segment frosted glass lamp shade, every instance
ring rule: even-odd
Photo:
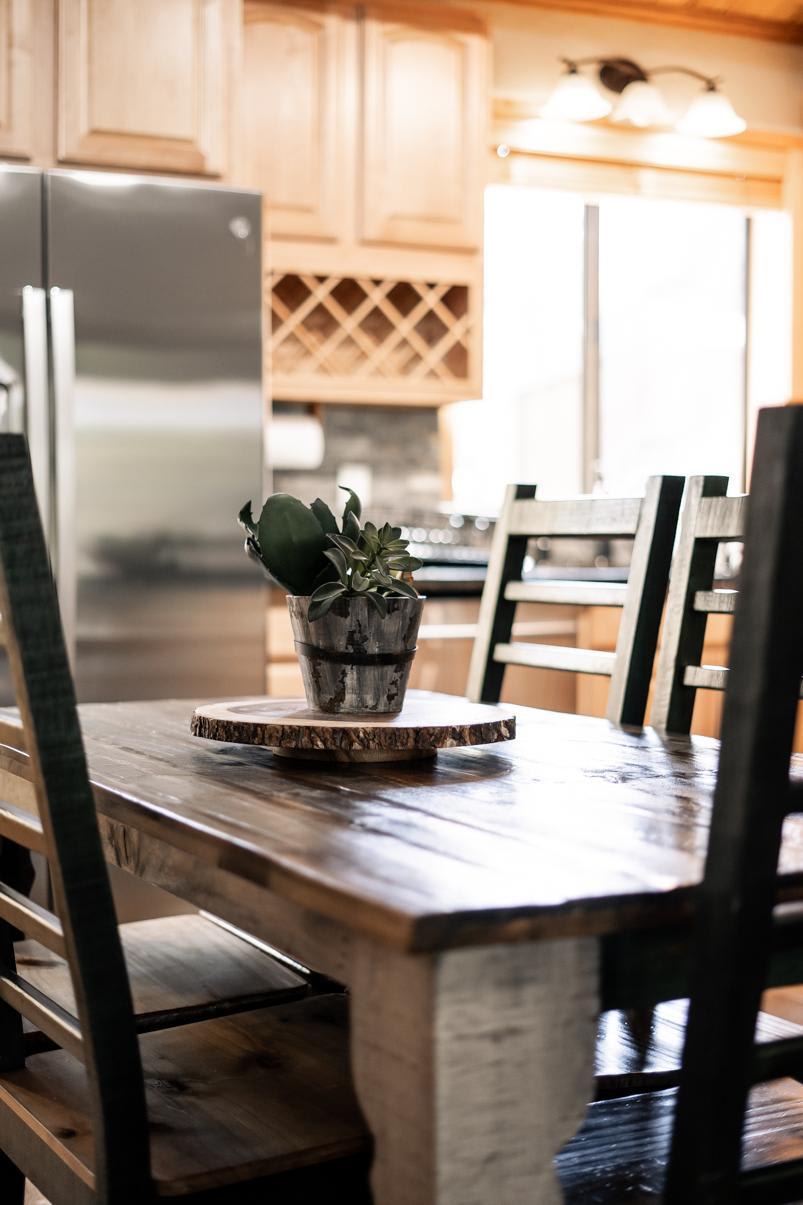
[[[611,111],[612,106],[591,81],[576,71],[570,71],[559,79],[546,103],[541,110],[541,116],[550,120],[569,121],[591,121],[607,116]]]
[[[646,128],[660,126],[668,126],[672,124],[672,117],[663,96],[658,87],[647,80],[635,80],[625,87],[613,113],[613,120],[618,123],[629,124],[638,128]]]
[[[683,134],[700,137],[715,138],[732,136],[746,129],[746,121],[737,114],[728,98],[724,94],[713,88],[709,88],[694,99],[688,109],[676,124],[676,130]]]

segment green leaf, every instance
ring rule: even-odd
[[[322,530],[326,534],[339,531],[336,519],[328,505],[319,498],[317,498],[310,504],[310,508],[318,521]]]
[[[419,558],[407,555],[395,556],[389,560],[389,564],[393,571],[404,572],[414,572],[422,567],[423,563]]]
[[[244,543],[244,549],[249,558],[259,565],[263,570],[267,569],[263,560],[257,540],[250,536],[246,536]]]
[[[324,556],[329,559],[334,566],[337,572],[339,580],[344,586],[348,586],[348,564],[345,556],[338,548],[330,548],[325,550]]]
[[[257,536],[263,560],[276,581],[293,595],[309,594],[322,567],[323,556],[327,542],[318,520],[312,510],[297,499],[285,493],[276,493],[267,499],[261,513],[257,529]]]
[[[313,593],[320,586],[324,584],[331,584],[339,581],[339,573],[337,569],[324,555],[322,567],[313,584]]]
[[[361,502],[357,494],[351,488],[344,486],[338,487],[347,492],[349,496],[344,508],[342,520],[342,530],[346,533],[346,522],[348,514],[354,514],[356,520],[359,520],[362,512]]]
[[[315,600],[330,597],[335,597],[344,593],[346,588],[340,581],[336,582],[330,582],[324,583],[316,589],[310,597]]]
[[[387,616],[388,609],[387,602],[383,595],[373,591],[369,591],[365,596],[378,612],[383,619]]]
[[[311,597],[308,612],[308,618],[311,622],[325,615],[330,609],[336,599],[344,595],[346,591],[344,586],[339,583],[327,583],[316,590]]]
[[[358,518],[352,510],[344,514],[343,527],[343,535],[351,540],[356,544],[360,537],[360,528]]]
[[[359,593],[363,593],[369,589],[370,585],[369,579],[363,576],[357,568],[352,571],[350,583],[352,589]]]
[[[240,524],[253,539],[258,540],[258,530],[252,514],[252,503],[250,499],[241,509],[238,515],[238,521]]]
[[[327,538],[338,548],[348,556],[354,555],[358,551],[356,542],[348,536],[337,533],[330,533]]]
[[[402,579],[393,579],[391,589],[394,594],[416,599],[420,597],[418,591],[409,583]]]

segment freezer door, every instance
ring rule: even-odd
[[[257,194],[106,173],[52,172],[46,175],[47,239],[56,441],[57,553],[61,592],[67,597],[74,579],[75,667],[79,697],[84,700],[209,696],[261,692],[264,688],[264,591],[243,551],[235,516],[244,500],[258,497],[262,489],[261,288],[260,198]]]

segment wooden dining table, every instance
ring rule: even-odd
[[[717,741],[618,728],[603,720],[517,708],[517,738],[509,743],[443,751],[433,761],[349,766],[279,759],[266,749],[200,740],[190,735],[192,700],[83,705],[80,714],[108,861],[197,905],[350,989],[352,1063],[356,1090],[374,1140],[373,1186],[377,1205],[545,1205],[562,1200],[552,1158],[580,1126],[593,1091],[595,1035],[600,1009],[683,995],[693,891],[701,876],[718,755]],[[790,899],[803,898],[803,819],[788,819],[780,867],[783,893]],[[0,714],[0,738],[13,746],[18,720],[10,710]]]

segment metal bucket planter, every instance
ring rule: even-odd
[[[331,714],[397,713],[401,711],[414,655],[424,599],[388,598],[388,615],[383,618],[365,598],[337,599],[327,614],[311,623],[308,618],[309,597],[288,596],[288,606],[308,704],[310,708]]]

